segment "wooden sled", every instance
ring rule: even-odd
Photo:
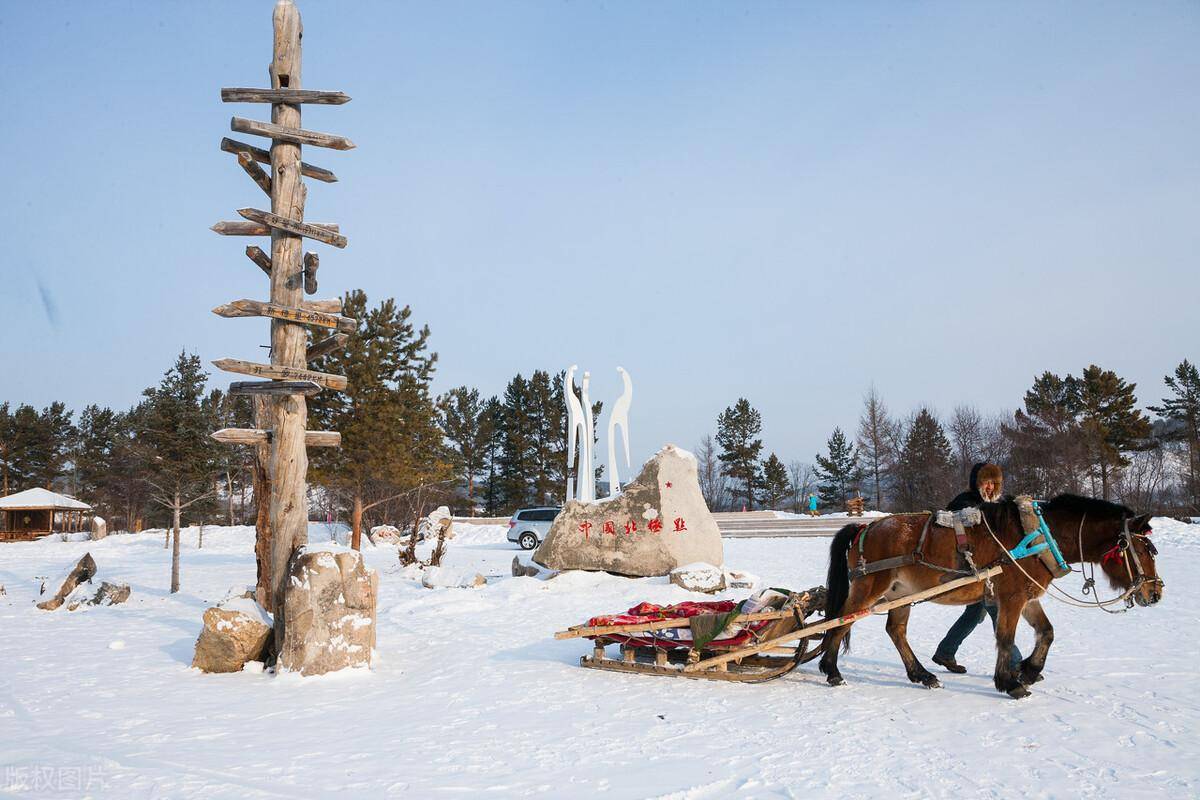
[[[580,665],[587,668],[638,674],[753,683],[766,682],[783,676],[822,653],[821,644],[810,650],[810,643],[823,638],[826,632],[870,615],[921,602],[999,574],[1003,568],[995,566],[976,574],[956,579],[917,593],[881,603],[853,614],[805,625],[807,616],[824,603],[825,587],[817,587],[796,595],[794,605],[784,610],[738,615],[730,624],[741,624],[763,620],[776,620],[754,644],[727,650],[630,646],[620,643],[620,659],[607,658],[605,647],[615,642],[607,637],[688,625],[689,619],[670,619],[636,625],[576,626],[555,634],[556,639],[588,637],[594,640],[593,655],[580,657]]]

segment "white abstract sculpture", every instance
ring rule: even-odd
[[[577,499],[572,479],[569,473],[571,464],[575,459],[577,441],[580,445],[587,438],[587,432],[584,425],[584,419],[580,401],[575,392],[574,373],[578,369],[577,365],[573,365],[568,369],[564,387],[566,400],[568,423],[568,442],[567,451],[568,471],[566,491],[566,500]],[[579,486],[579,492],[582,496],[582,480],[576,481]],[[582,452],[577,463],[582,466]]]
[[[592,450],[594,435],[592,409],[588,394],[588,388],[590,380],[590,372],[584,371],[581,385],[581,401],[584,418],[584,433],[580,446],[580,457],[577,473],[579,486],[578,499],[585,502],[595,502],[595,476]]]
[[[563,389],[566,397],[568,434],[567,459],[568,471],[573,462],[576,466],[576,477],[573,486],[571,478],[567,477],[566,498],[593,503],[596,499],[593,447],[594,423],[588,391],[591,373],[584,371],[578,397],[575,393],[574,375],[579,366],[573,365],[567,371]],[[610,497],[620,493],[615,443],[615,428],[621,426],[627,468],[631,466],[628,433],[628,415],[633,393],[631,378],[623,368],[617,367],[625,386],[611,413],[608,429],[608,460],[610,472]]]
[[[632,382],[628,373],[621,367],[617,367],[617,371],[621,375],[624,386],[623,392],[616,402],[610,415],[608,427],[608,461],[610,470],[609,483],[610,488],[609,495],[614,496],[621,493],[615,446],[615,430],[618,424],[621,428],[627,469],[631,468],[628,429],[628,415],[632,400],[633,392]]]

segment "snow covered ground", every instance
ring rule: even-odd
[[[0,544],[0,742],[0,796],[159,798],[410,796],[678,798],[945,797],[1194,797],[1200,794],[1200,648],[1197,641],[1200,528],[1161,520],[1155,525],[1166,598],[1158,606],[1115,616],[1046,602],[1057,632],[1045,679],[1028,701],[1013,701],[992,690],[992,640],[982,627],[959,654],[969,674],[943,677],[944,689],[932,692],[910,684],[878,617],[860,623],[842,669],[850,685],[832,690],[810,665],[779,681],[758,686],[633,676],[580,669],[577,657],[591,649],[585,640],[554,641],[552,633],[597,613],[623,610],[639,601],[676,602],[692,596],[662,579],[633,580],[579,572],[548,581],[509,577],[516,546],[505,542],[503,526],[459,527],[447,564],[488,576],[484,588],[428,590],[398,574],[395,548],[370,548],[365,557],[381,573],[377,660],[374,669],[309,679],[253,673],[208,676],[188,668],[204,608],[254,580],[251,528],[208,528],[200,551],[193,528],[185,533],[181,593],[168,595],[170,559],[160,533],[111,536],[104,541]],[[803,588],[823,583],[828,539],[727,540],[727,566],[759,575],[769,585]],[[40,576],[55,575],[89,550],[107,578],[130,582],[134,595],[122,606],[50,613],[33,608]],[[909,636],[925,663],[957,611],[925,604],[914,611]],[[1023,625],[1018,643],[1028,651],[1032,633]]]

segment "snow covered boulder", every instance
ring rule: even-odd
[[[107,523],[102,517],[94,516],[91,522],[91,526],[90,539],[96,541],[106,538],[107,534]]]
[[[402,536],[401,531],[394,526],[385,524],[371,528],[369,535],[371,542],[376,545],[395,544],[401,540]]]
[[[719,567],[699,562],[675,568],[670,572],[669,579],[671,583],[688,591],[708,593],[715,593],[726,588],[725,572]]]
[[[283,642],[277,664],[277,670],[296,672],[305,675],[317,675],[350,667],[368,667],[375,643],[378,573],[366,569],[360,552],[333,545],[318,548],[311,545],[298,550],[290,565],[283,606]]]
[[[719,566],[723,565],[723,550],[720,532],[700,492],[695,458],[690,453],[668,444],[647,462],[636,479],[625,487],[620,495],[595,502],[568,501],[532,558],[535,562],[553,570],[583,569],[636,577],[665,576],[678,566],[699,562]]]
[[[38,609],[49,610],[54,610],[63,605],[69,595],[82,583],[86,583],[96,574],[97,568],[96,564],[90,553],[85,553],[73,567],[56,580],[43,585],[43,589],[57,586],[55,593],[48,599],[37,604]]]
[[[438,588],[476,588],[484,585],[488,582],[482,574],[470,572],[457,571],[441,567],[428,567],[423,572],[421,583],[425,588],[433,589]]]
[[[197,641],[192,666],[208,673],[227,673],[241,671],[248,662],[265,660],[273,628],[272,618],[257,602],[250,598],[238,597],[206,610],[203,616],[203,627]]]
[[[421,521],[420,530],[420,539],[435,539],[444,532],[444,538],[448,540],[454,538],[453,521],[449,508],[445,506],[440,506]]]
[[[753,589],[759,584],[760,580],[758,577],[748,573],[732,570],[725,570],[725,577],[727,588],[734,589]]]

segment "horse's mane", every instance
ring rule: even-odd
[[[1135,512],[1123,505],[1104,500],[1066,493],[1057,496],[1042,505],[1046,510],[1114,517],[1134,516]]]

